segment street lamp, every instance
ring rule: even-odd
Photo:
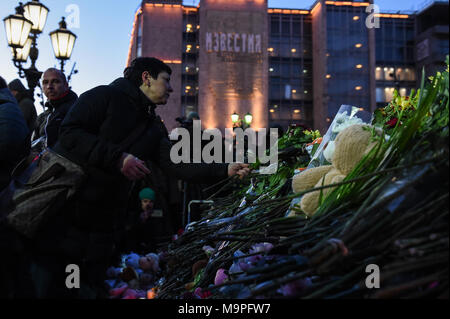
[[[252,123],[253,115],[252,117],[251,113],[247,112],[249,113],[245,114],[244,119],[246,124],[249,125]]]
[[[15,59],[16,61],[25,63],[27,61],[31,48],[32,43],[32,39],[28,37],[26,41],[24,46],[21,48],[15,48],[17,49],[11,48],[13,56],[15,55],[16,58]],[[15,50],[16,52],[13,51]]]
[[[64,61],[70,59],[75,42],[76,38],[77,38],[75,34],[68,30],[67,29],[67,25],[63,16],[62,19],[59,23],[60,28],[50,33],[53,48],[55,57],[61,61],[61,71],[64,72]]]
[[[43,72],[36,69],[36,61],[39,55],[39,51],[36,43],[38,35],[42,33],[46,23],[49,9],[37,0],[31,0],[24,5],[21,1],[16,9],[16,14],[4,18],[5,29],[7,36],[8,44],[12,49],[13,61],[14,65],[18,70],[19,78],[26,78],[30,92],[34,93],[35,86],[39,86],[39,81]],[[56,58],[61,60],[61,70],[63,73],[64,62],[70,58],[76,38],[76,35],[69,31],[63,18],[60,24],[60,28],[50,33],[52,43]],[[28,70],[21,65],[28,60],[29,56],[31,64]]]
[[[5,27],[7,37],[8,45],[14,50],[18,48],[22,48],[27,40],[32,27],[32,22],[24,17],[24,10],[21,3],[19,3],[19,6],[15,8],[16,14],[9,16],[3,19]]]
[[[37,0],[34,0],[29,2],[24,5],[24,16],[33,23],[32,27],[31,32],[35,34],[39,34],[42,33],[44,26],[45,26],[49,10],[48,8]]]
[[[239,121],[239,116],[235,111],[231,116],[232,123],[235,124]]]

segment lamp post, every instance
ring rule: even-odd
[[[239,124],[237,124],[239,121],[239,116],[235,111],[231,116],[232,124],[233,122],[233,127],[235,127]]]
[[[63,16],[62,19],[59,23],[59,29],[56,30],[50,33],[50,35],[54,52],[56,58],[60,60],[61,66],[61,71],[64,72],[64,64],[66,60],[70,59],[74,45],[77,36],[72,32],[67,29],[67,25]]]
[[[249,113],[245,114],[244,119],[245,123],[249,126],[251,125],[253,118],[252,114],[248,112]]]
[[[244,130],[246,127],[250,127],[251,123],[252,123],[253,117],[251,113],[249,113],[249,112],[244,115],[244,119],[242,120],[239,115],[235,111],[231,116],[231,118],[233,125],[234,128],[239,127],[243,128]]]
[[[39,55],[39,51],[37,47],[37,36],[42,33],[48,16],[49,9],[37,0],[31,0],[24,5],[21,1],[16,9],[16,13],[3,19],[5,27],[8,43],[12,50],[13,62],[14,66],[18,69],[19,78],[26,78],[30,92],[33,94],[36,86],[40,87],[39,83],[42,73],[36,67],[36,61]],[[75,43],[76,35],[68,30],[63,17],[63,19],[60,23],[60,28],[50,33],[55,57],[61,61],[61,71],[64,72],[64,62],[70,58]],[[23,64],[27,62],[29,56],[31,63],[30,68],[24,68]]]

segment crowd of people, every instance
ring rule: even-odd
[[[244,176],[250,172],[248,165],[239,163],[185,164],[174,164],[170,159],[171,142],[166,128],[155,111],[157,105],[165,105],[173,90],[170,84],[171,68],[157,58],[136,58],[124,71],[124,75],[108,85],[98,86],[78,96],[71,90],[64,74],[58,69],[50,68],[43,73],[41,80],[42,89],[47,99],[44,112],[36,116],[33,99],[18,79],[8,84],[0,77],[0,187],[0,210],[4,192],[13,181],[17,166],[24,158],[37,157],[49,149],[83,168],[86,177],[72,198],[57,206],[62,207],[53,213],[32,238],[24,236],[9,225],[4,210],[0,215],[0,249],[5,261],[0,264],[0,298],[105,298],[104,276],[108,266],[115,263],[123,251],[129,249],[147,249],[164,240],[181,225],[179,212],[174,213],[179,196],[170,180],[178,180],[193,183],[214,183],[233,175]],[[66,285],[66,266],[75,263],[80,269],[81,284],[79,289],[69,289]],[[143,128],[140,133],[136,134],[138,128]]]

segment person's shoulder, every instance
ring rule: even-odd
[[[34,106],[34,102],[31,98],[27,97],[24,98],[18,103],[19,105]]]
[[[107,97],[116,96],[120,94],[120,91],[113,87],[109,85],[101,85],[96,87],[95,87],[85,92],[80,95],[80,99],[83,98],[96,98]]]
[[[20,110],[16,104],[12,102],[8,101],[0,104],[0,115],[3,117],[5,117],[15,113],[18,111],[20,112]]]

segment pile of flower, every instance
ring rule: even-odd
[[[318,136],[303,132],[297,137],[306,139],[280,149],[280,163],[277,173],[278,177],[253,174],[243,181],[229,179],[222,188],[233,190],[222,198],[219,192],[212,197],[215,204],[200,221],[189,224],[183,234],[164,249],[164,262],[151,290],[155,298],[389,298],[448,297],[449,283],[449,178],[449,87],[447,70],[426,81],[422,79],[421,88],[407,98],[398,96],[386,107],[375,112],[371,128],[374,146],[344,179],[338,183],[311,188],[296,194],[291,191],[291,179],[297,169],[311,165],[311,145],[316,149],[312,159],[324,155],[324,144],[334,139],[325,137],[318,147],[313,142]],[[311,217],[305,214],[294,204],[306,194],[327,188],[334,189],[321,198],[317,211]],[[346,120],[334,119],[342,125],[348,125]],[[380,276],[369,276],[375,270]],[[320,166],[324,159],[313,164]],[[380,289],[369,289],[374,286]]]

